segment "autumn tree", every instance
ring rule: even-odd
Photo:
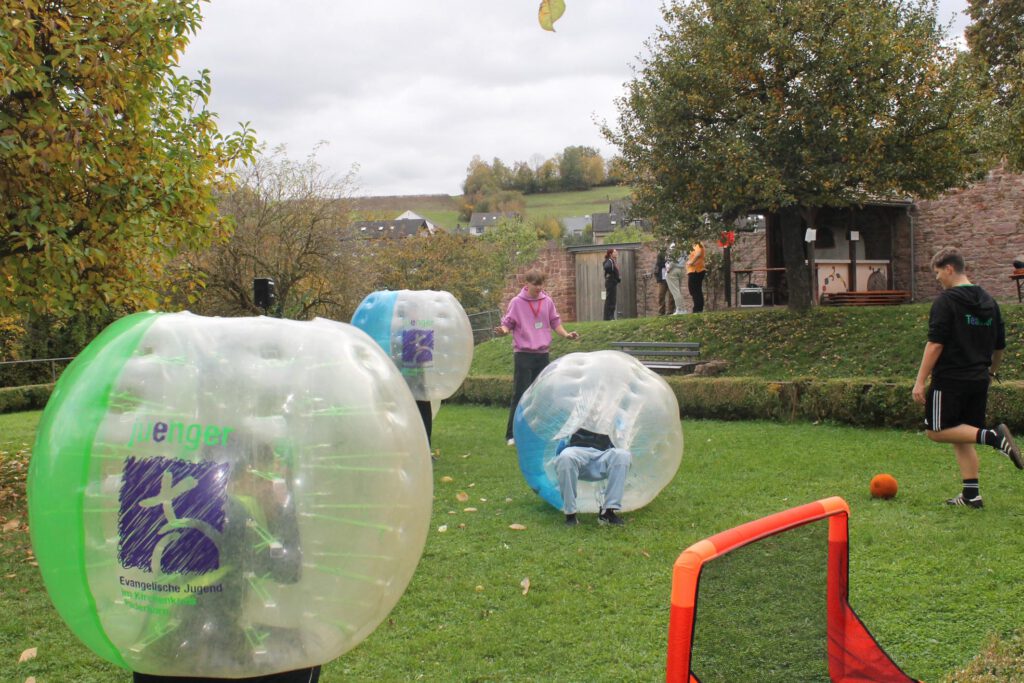
[[[930,0],[866,0],[860,3],[825,0],[672,0],[663,9],[665,24],[650,40],[650,50],[618,104],[618,129],[605,128],[606,137],[619,146],[633,180],[639,210],[682,241],[703,235],[706,214],[734,217],[756,210],[779,214],[791,308],[804,311],[810,304],[810,278],[803,251],[804,225],[814,227],[818,208],[861,205],[872,196],[902,194],[929,196],[964,182],[987,163],[980,153],[978,125],[983,110],[966,67],[945,41]]]
[[[195,309],[200,312],[219,315],[256,315],[262,312],[253,302],[253,278],[267,276],[274,280],[278,304],[273,312],[293,319],[309,319],[317,315],[346,320],[364,294],[368,265],[361,261],[353,245],[360,241],[350,230],[354,171],[339,178],[323,168],[316,159],[316,149],[303,161],[290,160],[283,146],[267,154],[262,153],[239,170],[237,188],[219,199],[220,213],[232,219],[235,229],[230,239],[194,255],[195,269],[205,274],[206,288]]]
[[[466,311],[470,313],[494,309],[499,306],[506,273],[496,267],[497,250],[494,245],[480,238],[462,234],[442,233],[432,235],[390,240],[365,240],[362,246],[363,257],[373,263],[372,288],[368,288],[366,293],[375,289],[428,289],[449,291],[458,299]]]
[[[984,69],[987,87],[996,106],[994,113],[995,144],[999,147],[1015,170],[1024,170],[1024,0],[969,0],[968,12],[972,20],[966,31],[966,38],[972,54],[976,56]]]
[[[102,314],[158,305],[168,280],[167,266],[180,251],[201,249],[226,235],[228,224],[215,212],[214,194],[227,185],[229,168],[250,152],[253,140],[247,128],[225,136],[219,132],[214,114],[206,108],[211,80],[206,71],[193,78],[174,72],[177,59],[200,24],[199,0],[13,0],[0,8],[0,288],[0,313],[69,314],[76,309]]]

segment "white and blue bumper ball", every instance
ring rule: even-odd
[[[469,319],[458,300],[450,292],[427,290],[374,291],[363,300],[354,313],[352,324],[369,334],[391,358],[406,381],[415,399],[419,401],[438,401],[449,397],[457,391],[468,373],[473,353],[473,337]]]
[[[573,353],[557,359],[542,372],[521,398],[514,419],[514,433],[520,467],[528,485],[546,501],[559,510],[564,507],[553,464],[558,446],[580,428],[608,435],[615,446],[630,451],[633,457],[622,503],[623,511],[637,510],[650,503],[674,476],[682,459],[683,439],[678,403],[672,390],[664,379],[627,354],[617,351],[598,351],[587,353]],[[585,513],[599,512],[604,482],[579,481],[578,510]]]

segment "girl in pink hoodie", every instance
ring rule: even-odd
[[[513,423],[516,408],[520,399],[532,382],[549,363],[549,351],[552,329],[566,339],[579,339],[579,333],[565,330],[553,301],[542,289],[546,276],[538,270],[532,268],[524,276],[526,284],[517,296],[513,297],[499,326],[494,329],[495,333],[502,336],[512,333],[514,354],[514,391],[511,403],[506,433],[507,445],[514,446]]]

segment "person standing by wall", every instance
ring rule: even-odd
[[[686,272],[686,258],[677,248],[674,242],[669,245],[668,256],[669,259],[666,270],[666,279],[674,304],[674,309],[673,314],[683,314],[688,312],[683,308],[682,286],[682,282]]]
[[[705,249],[701,241],[697,241],[693,246],[686,263],[687,281],[688,288],[693,304],[693,313],[701,313],[704,309],[703,283],[706,275],[705,268]]]
[[[669,290],[667,279],[667,267],[666,248],[661,248],[658,252],[656,262],[654,269],[654,276],[658,286],[658,315],[665,315],[675,310],[675,303]]]
[[[926,436],[934,442],[951,444],[958,464],[962,480],[962,493],[945,501],[947,505],[983,508],[979,485],[979,460],[975,444],[989,445],[1009,458],[1018,469],[1024,469],[1021,453],[1005,423],[985,428],[986,407],[990,378],[995,378],[1005,350],[1005,326],[997,303],[984,289],[971,283],[965,273],[965,260],[956,248],[944,248],[935,254],[930,264],[943,291],[933,302],[929,317],[928,338],[912,393],[914,402],[925,406]],[[931,381],[926,391],[925,383],[930,377]]]
[[[542,289],[546,276],[538,270],[532,269],[524,275],[525,285],[517,296],[513,297],[499,326],[494,329],[495,334],[502,336],[513,333],[514,367],[514,389],[510,407],[506,433],[507,445],[514,446],[513,421],[519,400],[533,381],[550,362],[549,351],[553,330],[563,337],[574,340],[579,338],[579,333],[565,330],[553,301]]]
[[[617,287],[621,279],[619,269],[617,263],[617,250],[613,248],[606,250],[603,265],[606,297],[605,298],[603,320],[607,321],[615,318],[617,291]]]

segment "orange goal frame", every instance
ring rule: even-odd
[[[902,671],[881,648],[848,603],[849,567],[848,524],[849,506],[841,497],[831,497],[774,514],[719,533],[688,547],[674,563],[668,639],[666,680],[671,683],[700,683],[700,679],[690,670],[700,574],[705,564],[737,548],[812,522],[828,519],[827,608],[827,645],[829,674],[832,683],[919,683]]]

